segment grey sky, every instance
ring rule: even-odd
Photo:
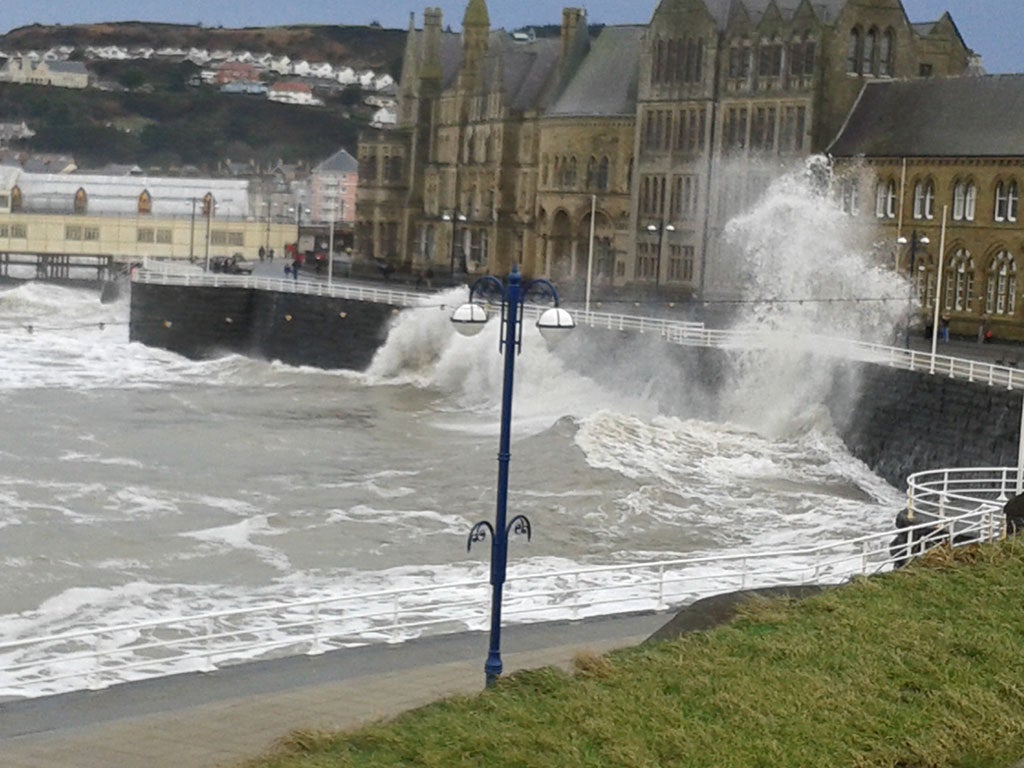
[[[6,3],[0,22],[5,30],[34,23],[46,24],[136,20],[232,27],[312,23],[361,25],[376,21],[385,27],[406,28],[411,11],[415,13],[417,26],[421,25],[423,8],[430,6],[441,7],[446,23],[458,30],[466,4],[465,0],[425,0],[417,4],[408,0],[368,3],[363,0],[305,0],[301,3],[283,3],[278,0],[202,0],[130,0],[35,0],[30,3]],[[987,70],[992,73],[1024,72],[1024,48],[1018,42],[1020,0],[903,0],[911,22],[935,20],[948,9],[968,45],[981,54]],[[490,0],[488,6],[493,27],[510,29],[531,24],[558,24],[563,6],[586,6],[590,22],[610,24],[647,23],[657,2],[632,2],[628,0],[591,0],[584,2],[569,0]]]

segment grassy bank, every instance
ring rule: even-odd
[[[936,552],[902,571],[857,582],[801,601],[755,600],[728,626],[602,657],[578,657],[574,675],[550,669],[514,674],[479,696],[452,699],[411,712],[391,722],[344,734],[296,734],[276,753],[252,764],[261,768],[334,768],[344,766],[628,767],[681,766],[707,767],[880,766],[907,768],[1008,768],[1024,756],[1024,542]]]

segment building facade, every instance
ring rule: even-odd
[[[387,260],[413,269],[446,267],[454,273],[508,270],[514,261],[527,273],[572,281],[590,275],[605,283],[684,298],[730,293],[729,271],[718,267],[724,223],[752,202],[782,170],[829,146],[866,81],[961,75],[968,70],[972,57],[948,14],[931,24],[911,24],[900,0],[804,0],[786,9],[771,0],[662,0],[645,26],[605,27],[594,37],[582,9],[564,8],[559,37],[533,39],[491,30],[485,0],[469,0],[459,35],[443,31],[440,10],[426,9],[422,31],[410,20],[395,129],[364,134],[360,141],[356,239],[357,257]]]
[[[1017,267],[1024,269],[1024,222],[1019,205],[1024,176],[1024,134],[1018,129],[1024,119],[1024,74],[980,77],[869,83],[829,151],[835,160],[837,196],[846,211],[872,232],[879,245],[880,260],[912,276],[912,303],[924,326],[931,326],[936,313],[947,316],[953,333],[972,336],[986,326],[997,339],[1024,340],[1024,304]]]
[[[84,174],[33,174],[12,166],[0,166],[0,253],[112,255],[117,261],[130,262],[147,256],[201,262],[216,256],[229,256],[239,252],[251,259],[256,258],[261,246],[283,254],[285,244],[296,241],[296,224],[292,216],[260,218],[256,190],[251,190],[249,181]]]

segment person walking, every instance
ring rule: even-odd
[[[292,265],[292,274],[295,281],[297,281],[301,265],[300,259],[296,258]]]
[[[950,330],[949,328],[950,320],[949,316],[944,314],[940,318],[940,325],[939,329],[940,335],[940,340],[944,343],[949,343],[950,337]]]

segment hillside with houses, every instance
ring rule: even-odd
[[[372,27],[319,26],[233,30],[130,22],[121,24],[25,27],[0,36],[0,125],[18,126],[18,130],[0,131],[0,151],[71,153],[79,166],[127,162],[174,173],[176,167],[193,166],[208,170],[228,160],[264,164],[280,161],[307,162],[340,145],[354,151],[358,130],[365,126],[386,127],[394,122],[395,92],[406,32]]]

